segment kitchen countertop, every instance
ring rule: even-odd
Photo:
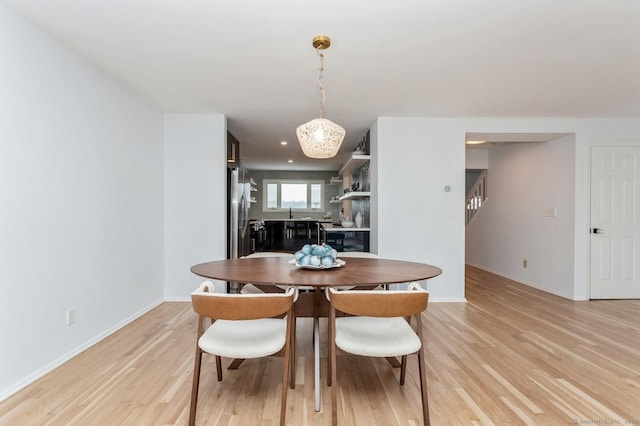
[[[355,227],[347,228],[333,224],[333,221],[329,220],[320,219],[300,218],[287,219],[277,218],[272,219],[253,219],[250,221],[275,222],[317,222],[322,224],[323,228],[327,231],[334,232],[341,231],[348,232],[369,231],[372,229],[368,227],[358,228]]]
[[[295,218],[291,219],[285,218],[284,219],[280,218],[274,218],[272,219],[252,219],[252,221],[274,222],[289,222],[293,221],[296,222],[314,222],[327,223],[331,223],[331,221],[329,220],[320,219],[304,218]]]
[[[372,229],[367,227],[359,228],[354,227],[350,228],[345,228],[341,226],[336,226],[331,223],[327,224],[322,225],[326,231],[343,231],[347,232],[358,231],[369,231]]]

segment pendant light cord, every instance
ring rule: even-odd
[[[325,89],[322,83],[324,67],[324,55],[321,49],[317,48],[316,51],[320,58],[320,65],[318,74],[317,79],[318,89],[320,97],[320,118],[324,118],[324,105],[326,98]]]

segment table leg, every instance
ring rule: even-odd
[[[313,318],[312,331],[313,356],[314,360],[313,370],[314,378],[313,388],[314,398],[314,411],[319,412],[321,409],[321,389],[320,374],[321,370],[320,365],[320,317],[327,317],[326,309],[327,302],[321,289],[317,288],[311,293],[301,293],[296,303],[295,313],[297,318]]]

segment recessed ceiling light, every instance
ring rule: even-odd
[[[288,163],[293,163],[293,160],[288,160]]]
[[[288,144],[288,142],[286,141],[281,141],[280,144],[284,146]]]
[[[471,141],[466,141],[466,144],[473,145],[481,144],[486,143],[486,141],[480,140],[469,140]]]

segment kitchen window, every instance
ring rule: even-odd
[[[299,212],[303,211],[324,210],[324,181],[320,180],[291,180],[263,179],[263,211],[288,211],[290,210]]]

